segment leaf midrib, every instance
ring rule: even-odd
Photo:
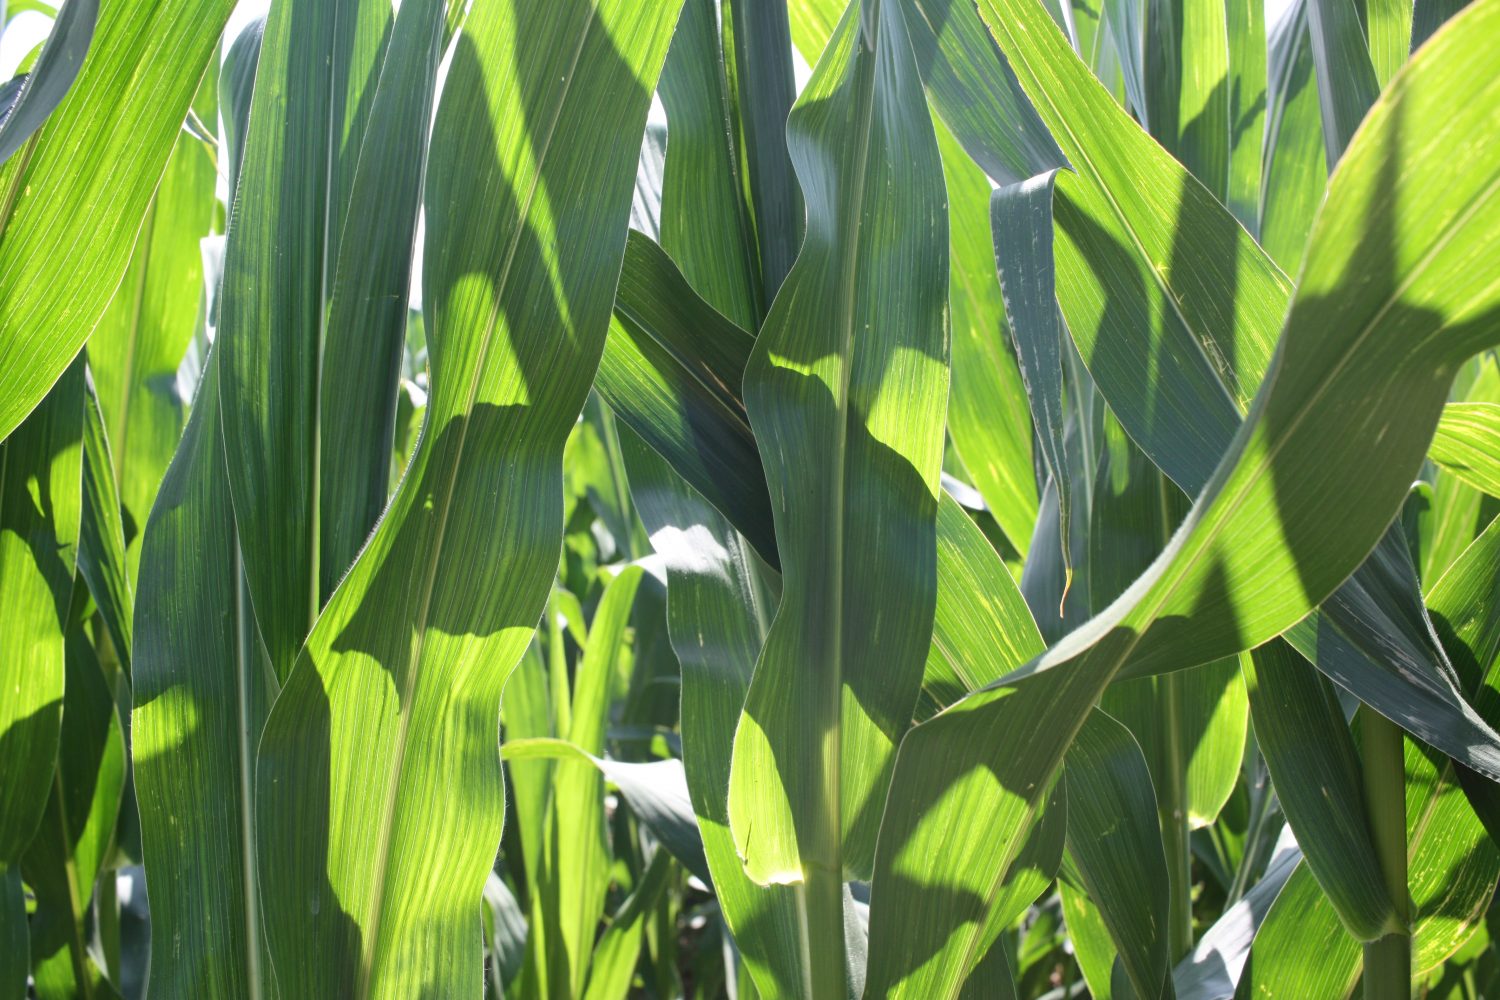
[[[434,511],[435,534],[428,561],[416,621],[414,646],[402,684],[396,749],[381,820],[373,896],[370,908],[370,930],[362,953],[357,996],[366,1000],[370,997],[370,987],[391,854],[395,802],[409,738],[411,704],[427,632],[427,622],[458,473],[464,451],[471,414],[499,320],[501,302],[533,202],[540,187],[545,160],[552,147],[556,129],[576,76],[583,49],[598,15],[598,6],[590,3],[588,18],[581,31],[544,137],[537,151],[532,180],[523,201],[517,206],[516,225],[494,287],[491,310],[484,329],[464,405],[457,418],[459,424],[455,450],[440,503]]]

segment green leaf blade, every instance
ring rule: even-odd
[[[257,765],[257,856],[262,870],[279,873],[263,897],[271,954],[283,996],[403,996],[424,990],[478,992],[481,962],[474,920],[504,818],[494,718],[505,679],[529,642],[555,571],[562,525],[561,460],[563,444],[582,407],[603,343],[623,246],[640,135],[679,5],[580,2],[545,7],[486,5],[472,11],[459,38],[435,126],[424,201],[428,224],[423,281],[432,384],[425,433],[390,510],[321,615],[266,725]]]

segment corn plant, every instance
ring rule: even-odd
[[[1500,181],[1500,0],[268,0],[11,0],[0,49],[21,59],[0,105],[0,998],[796,998],[1481,998],[1500,988]]]

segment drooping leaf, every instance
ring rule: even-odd
[[[523,738],[506,741],[502,749],[502,758],[508,762],[544,760],[562,760],[587,763],[595,767],[603,778],[617,788],[637,818],[649,828],[662,846],[687,869],[709,884],[711,877],[704,861],[703,848],[693,812],[683,767],[676,758],[641,762],[619,761],[590,753],[577,744],[567,740],[551,738]]]
[[[972,4],[964,0],[902,0],[901,5],[924,85],[933,108],[978,165],[998,184],[1017,183],[1067,164],[1057,144],[1016,82],[1015,74],[999,55]],[[984,100],[973,100],[974,94],[985,94]]]
[[[427,224],[423,284],[431,380],[426,429],[389,510],[319,618],[268,720],[257,758],[257,856],[262,872],[277,872],[261,898],[272,959],[283,997],[478,992],[481,967],[475,915],[501,832],[504,807],[494,725],[504,680],[530,640],[554,573],[562,527],[561,452],[583,404],[603,343],[624,241],[641,134],[678,5],[580,1],[540,6],[477,5],[457,38],[433,132],[424,199]]]
[[[0,163],[10,159],[42,125],[61,101],[76,78],[88,52],[98,14],[99,0],[67,0],[58,11],[40,54],[0,122]]]
[[[0,251],[0,314],[0,441],[9,436],[62,375],[102,315],[128,265],[137,234],[201,75],[233,5],[233,0],[160,0],[154,3],[105,4],[88,55],[71,89],[29,145],[0,168],[0,189],[9,192],[4,244]],[[110,164],[110,170],[79,170],[79,163]]]
[[[882,835],[873,890],[895,876],[947,890],[902,899],[910,932],[899,948],[872,954],[871,989],[925,996],[955,996],[971,967],[991,888],[1002,879],[1039,794],[1103,687],[1125,663],[1177,656],[1189,645],[1198,660],[1218,658],[1265,640],[1300,620],[1365,559],[1395,514],[1424,454],[1454,371],[1465,358],[1500,340],[1500,290],[1470,276],[1469,262],[1492,250],[1500,161],[1471,148],[1463,167],[1431,146],[1433,128],[1448,129],[1457,110],[1480,116],[1497,82],[1477,70],[1487,57],[1475,38],[1500,24],[1500,2],[1482,0],[1440,32],[1395,80],[1348,152],[1317,223],[1302,278],[1270,376],[1257,394],[1249,417],[1166,553],[1113,606],[1002,683],[974,694],[907,734],[902,746]],[[982,0],[981,10],[997,34],[1055,38],[1032,3]],[[975,830],[974,817],[986,816],[983,834]]]
[[[634,233],[628,240],[609,338],[600,365],[596,389],[614,413],[656,451],[671,458],[672,466],[744,534],[764,560],[776,565],[777,553],[769,493],[738,389],[754,340],[698,297],[669,257],[649,239]]]
[[[1239,413],[1268,370],[1272,333],[1281,322],[1289,283],[1227,211],[1139,129],[1089,77],[1061,36],[1044,25],[1023,33],[986,2],[980,9],[1041,115],[1060,137],[1075,171],[1060,173],[1057,183],[1057,284],[1065,319],[1103,395],[1134,441],[1190,495],[1199,495],[1241,423]],[[1395,536],[1382,542],[1381,558],[1368,565],[1314,618],[1301,625],[1292,642],[1340,684],[1357,691],[1372,707],[1460,759],[1471,758],[1480,746],[1500,753],[1500,740],[1462,701],[1424,621],[1415,573],[1392,554],[1405,543]],[[1323,631],[1325,617],[1344,634],[1327,654],[1309,633]]]
[[[1058,171],[1052,169],[1026,181],[1000,187],[991,198],[991,219],[997,267],[1004,296],[1006,317],[1029,402],[1039,447],[1055,488],[1061,555],[1067,577],[1064,590],[1071,584],[1070,530],[1073,505],[1072,478],[1065,431],[1064,371],[1065,331],[1056,300],[1052,239],[1053,190]]]

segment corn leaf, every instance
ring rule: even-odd
[[[976,487],[1010,543],[1024,557],[1037,519],[1039,500],[1032,448],[1032,431],[1026,390],[1007,329],[1005,309],[995,267],[992,238],[986,226],[991,188],[987,178],[940,121],[935,121],[948,196],[950,249],[949,304],[953,361],[948,423],[950,437]]]
[[[322,357],[318,425],[321,486],[318,495],[320,591],[327,594],[353,561],[388,500],[397,416],[396,399],[406,332],[417,217],[426,162],[428,128],[444,38],[444,3],[432,0],[404,5],[395,18],[378,81],[367,99],[371,104],[361,152],[350,185],[328,305]]]
[[[1430,455],[1435,462],[1468,484],[1492,496],[1500,496],[1500,404],[1481,402],[1451,403],[1445,408],[1432,444]]]
[[[1060,549],[1066,575],[1064,591],[1070,586],[1073,570],[1070,551],[1073,482],[1065,432],[1064,359],[1066,331],[1057,305],[1052,240],[1053,192],[1058,171],[1048,170],[1024,182],[1002,186],[991,197],[991,219],[996,263],[1004,296],[1007,324],[1012,336],[1040,450],[1056,493]]]
[[[938,595],[934,617],[933,638],[923,679],[923,698],[917,716],[923,719],[959,700],[964,695],[997,680],[1042,651],[1046,647],[1014,579],[974,521],[945,492],[938,505]]]
[[[646,916],[663,895],[672,872],[671,857],[667,851],[658,849],[649,862],[639,884],[621,906],[596,947],[588,986],[582,995],[585,1000],[615,1000],[629,995],[645,929]]]
[[[233,5],[232,0],[155,0],[139,3],[105,5],[95,29],[92,47],[70,91],[24,150],[0,167],[0,190],[7,191],[0,288],[0,441],[7,437],[40,402],[74,358],[103,313],[127,267],[141,223],[206,64]],[[78,170],[78,163],[109,164],[109,170]]]
[[[44,402],[15,434],[0,444],[0,617],[0,689],[8,693],[0,704],[0,868],[16,865],[40,822],[52,782],[65,689],[64,640],[81,518],[84,367],[81,361],[72,365]]]
[[[1113,684],[1100,703],[1106,712],[1125,725],[1140,744],[1152,774],[1164,829],[1178,830],[1178,842],[1172,849],[1186,851],[1187,831],[1212,825],[1237,784],[1247,736],[1249,705],[1237,662],[1229,659],[1149,678],[1140,678]],[[1094,486],[1088,538],[1089,594],[1093,611],[1101,611],[1138,577],[1166,545],[1190,505],[1186,497],[1126,437],[1116,420],[1106,419],[1104,449]]]
[[[718,512],[671,470],[666,461],[639,441],[625,437],[623,443],[633,494],[656,551],[664,558],[668,575],[668,625],[682,671],[682,720],[683,764],[705,856],[722,912],[754,981],[766,995],[809,997],[806,975],[811,966],[800,931],[803,917],[794,887],[756,885],[745,873],[734,846],[723,789],[728,786],[733,732],[772,613],[753,551]]]
[[[106,625],[113,649],[128,671],[132,644],[134,596],[127,564],[120,502],[115,483],[111,450],[91,376],[86,381],[84,416],[81,526],[77,558],[78,572],[84,579]]]
[[[215,156],[202,140],[185,131],[179,135],[144,221],[136,248],[119,289],[90,338],[88,348],[93,378],[113,458],[113,475],[119,491],[130,583],[136,582],[143,531],[158,488],[183,431],[188,407],[178,388],[177,369],[203,319],[205,292],[200,239],[210,233],[215,217]],[[217,120],[217,63],[214,59],[191,109],[205,123]]]
[[[709,322],[708,309],[686,287],[672,288],[665,255],[632,233],[598,386],[605,384],[618,333],[650,316],[703,316],[657,340],[670,349],[652,354],[668,368],[680,364],[690,379],[676,384],[705,393],[703,412],[717,414],[713,420],[691,419],[692,435],[675,447],[662,438],[622,431],[621,445],[638,511],[665,566],[669,584],[666,621],[681,673],[681,730],[684,773],[719,907],[750,978],[766,996],[811,997],[804,910],[793,887],[758,887],[745,873],[731,835],[726,800],[734,731],[773,610],[777,581],[755,552],[773,567],[778,564],[769,493],[739,391],[754,337],[742,331],[759,329],[770,294],[790,266],[800,218],[788,229],[783,193],[801,198],[780,140],[759,158],[757,190],[742,198],[733,78],[742,55],[779,28],[774,12],[732,6],[734,48],[714,28],[714,4],[691,0],[685,8],[661,82],[670,136],[661,192],[661,241],[683,267],[686,280],[733,323]],[[762,129],[770,106],[783,100],[774,64],[758,74],[745,100],[759,103],[745,111]],[[699,440],[706,458],[726,457],[730,468],[717,475],[691,458]],[[737,29],[749,21],[753,36],[741,40]],[[690,309],[666,311],[662,303],[685,303]]]
[[[1321,138],[1321,115],[1308,27],[1307,0],[1294,0],[1291,8],[1269,37],[1269,70],[1262,184],[1259,200],[1258,232],[1261,245],[1286,274],[1297,274],[1310,228],[1323,197],[1328,173]]]
[[[533,888],[525,971],[530,989],[537,996],[576,996],[582,994],[594,947],[595,930],[609,884],[610,846],[605,825],[602,775],[591,759],[602,754],[611,680],[643,572],[639,566],[629,566],[607,585],[590,626],[589,638],[575,676],[566,746],[577,749],[583,760],[570,755],[558,761],[552,775],[552,791],[546,814],[547,859]]]
[[[262,872],[276,872],[262,899],[272,958],[282,996],[390,996],[477,992],[482,968],[475,916],[504,820],[495,721],[504,681],[531,638],[555,569],[562,524],[561,457],[565,439],[585,400],[603,342],[623,245],[640,137],[678,5],[573,2],[537,7],[476,6],[458,37],[434,128],[424,200],[427,228],[423,282],[432,389],[423,437],[386,515],[316,623],[267,722],[257,758],[257,858]]]
[[[689,482],[746,536],[762,559],[776,566],[777,552],[770,498],[738,386],[755,340],[697,296],[672,260],[646,237],[632,233],[628,242],[610,330],[595,387],[615,414],[657,452],[669,457],[676,472]]]
[[[660,240],[692,275],[692,287],[712,306],[743,329],[757,330],[768,298],[763,289],[757,259],[755,218],[743,193],[739,145],[734,123],[737,110],[728,71],[733,54],[724,50],[713,0],[686,0],[661,77],[660,96],[668,117],[670,140],[662,175]],[[633,236],[629,245],[621,292],[633,287],[631,276],[649,262]],[[611,371],[607,361],[601,365],[601,378]],[[689,204],[694,211],[673,210]],[[788,256],[782,268],[783,274],[792,257]],[[764,225],[773,225],[767,214]]]
[[[1275,641],[1241,657],[1249,684],[1257,740],[1270,770],[1281,806],[1302,847],[1306,862],[1348,932],[1360,941],[1370,941],[1399,928],[1399,922],[1385,885],[1361,787],[1361,761],[1336,695],[1326,678],[1315,672],[1285,642]]]
[[[267,15],[232,210],[219,303],[220,391],[227,466],[255,617],[280,679],[285,680],[304,638],[344,567],[326,564],[330,545],[344,534],[319,522],[319,497],[327,463],[320,462],[319,387],[325,355],[324,333],[350,191],[369,124],[369,104],[389,33],[391,10],[382,0],[278,0]],[[362,507],[349,506],[340,515],[363,522],[352,528],[361,538],[371,527]],[[428,0],[414,9],[438,7],[438,0]],[[327,364],[337,372],[340,358],[328,357]]]
[[[1109,931],[1137,997],[1160,997],[1169,966],[1167,936],[1168,876],[1151,777],[1140,748],[1128,730],[1106,714],[1095,711],[1081,727],[1067,756],[1066,771],[1070,795],[1067,840],[1069,854],[1084,887]]]
[[[733,84],[741,136],[745,189],[753,212],[764,299],[767,303],[781,286],[802,244],[804,205],[784,135],[788,116],[797,93],[792,65],[788,14],[782,3],[765,4],[741,1],[731,3],[725,29],[733,38]]]
[[[1145,5],[1144,57],[1145,91],[1144,121],[1153,136],[1246,225],[1254,226],[1260,188],[1260,154],[1267,71],[1263,4],[1242,0],[1150,0]]]
[[[251,619],[235,534],[220,428],[218,351],[211,352],[181,444],[163,480],[146,529],[140,564],[132,726],[132,753],[145,863],[153,870],[174,873],[151,884],[152,934],[151,995],[173,998],[209,996],[250,1000],[269,995],[270,976],[258,914],[260,884],[253,847],[254,750],[278,685]]]
[[[115,997],[116,993],[88,951],[89,927],[95,880],[111,851],[126,772],[124,739],[112,692],[88,639],[77,624],[67,634],[67,683],[58,762],[43,822],[20,866],[37,899],[30,932],[32,975],[39,1000]]]
[[[842,884],[846,873],[868,874],[896,740],[908,725],[918,692],[936,594],[935,525],[947,380],[945,313],[947,238],[938,153],[900,11],[893,3],[851,3],[788,122],[788,143],[808,204],[808,237],[765,322],[745,374],[745,400],[770,485],[783,573],[782,603],[767,635],[736,734],[729,792],[731,829],[751,877],[760,882],[805,885],[815,994],[844,992],[844,964],[833,960],[843,933]]]
[[[0,124],[0,163],[12,157],[42,125],[61,101],[76,78],[88,52],[98,15],[99,0],[68,0],[58,11],[51,30],[32,69],[26,74],[13,104],[8,107]]]
[[[1173,971],[1174,989],[1180,1000],[1230,1000],[1243,973],[1254,939],[1276,898],[1301,861],[1301,854],[1290,837],[1284,837],[1277,845],[1265,871],[1251,890],[1226,910],[1215,923],[1203,932],[1192,953],[1181,961]]]
[[[1343,929],[1334,910],[1306,864],[1299,864],[1275,899],[1260,928],[1234,995],[1242,1000],[1265,996],[1296,995],[1315,1000],[1343,1000],[1351,995],[1362,971],[1361,951],[1357,942]]]
[[[1492,250],[1500,162],[1433,154],[1430,129],[1441,106],[1446,129],[1457,108],[1478,116],[1496,82],[1477,70],[1486,57],[1473,39],[1500,23],[1500,3],[1484,0],[1450,23],[1394,82],[1347,154],[1316,225],[1304,272],[1274,364],[1244,426],[1173,542],[1147,573],[1110,608],[999,685],[977,693],[911,731],[903,742],[882,837],[873,892],[893,878],[950,891],[907,894],[899,899],[912,932],[871,969],[871,988],[924,996],[955,996],[977,957],[978,930],[1045,784],[1098,694],[1126,661],[1171,656],[1190,644],[1197,659],[1213,659],[1262,642],[1301,619],[1363,561],[1391,521],[1424,454],[1453,374],[1464,359],[1500,340],[1500,290],[1470,276],[1469,262]],[[1033,38],[1050,31],[1030,3],[984,0],[982,9],[997,32],[1024,31]],[[975,815],[989,816],[985,835],[974,835]],[[1353,272],[1367,277],[1360,287],[1344,279]],[[1378,445],[1382,462],[1368,460]]]
[[[1058,282],[1065,319],[1106,400],[1137,444],[1191,496],[1201,493],[1213,465],[1232,440],[1250,389],[1263,378],[1270,355],[1271,332],[1280,321],[1288,283],[1275,266],[1200,184],[1160,150],[1092,81],[1055,31],[1022,33],[989,18],[1003,50],[1024,69],[1017,78],[1035,100],[1044,120],[1066,137],[1065,151],[1078,170],[1058,176]],[[1379,711],[1473,767],[1475,753],[1500,753],[1500,738],[1475,716],[1457,693],[1440,649],[1430,640],[1414,575],[1403,561],[1404,541],[1393,535],[1381,544],[1381,557],[1338,593],[1324,611],[1343,636],[1324,643],[1322,617],[1299,625],[1292,642],[1332,677]],[[1233,283],[1223,271],[1227,261],[1236,261]],[[1086,130],[1067,125],[1076,119],[1096,125]],[[1070,94],[1071,104],[1059,103],[1058,93]]]
[[[1330,173],[1345,151],[1356,129],[1381,91],[1359,12],[1352,0],[1307,0],[1308,21],[1322,116],[1326,163]]]
[[[1494,516],[1493,500],[1452,472],[1438,467],[1423,478],[1431,483],[1430,504],[1424,515],[1418,512],[1418,536],[1416,541],[1421,577],[1428,591],[1484,529]],[[1481,356],[1460,374],[1459,383],[1469,383],[1461,389],[1456,383],[1454,397],[1469,402],[1500,403],[1500,366],[1494,357]]]
[[[26,1000],[29,968],[29,932],[25,894],[19,867],[8,867],[0,876],[0,997],[4,1000]]]

